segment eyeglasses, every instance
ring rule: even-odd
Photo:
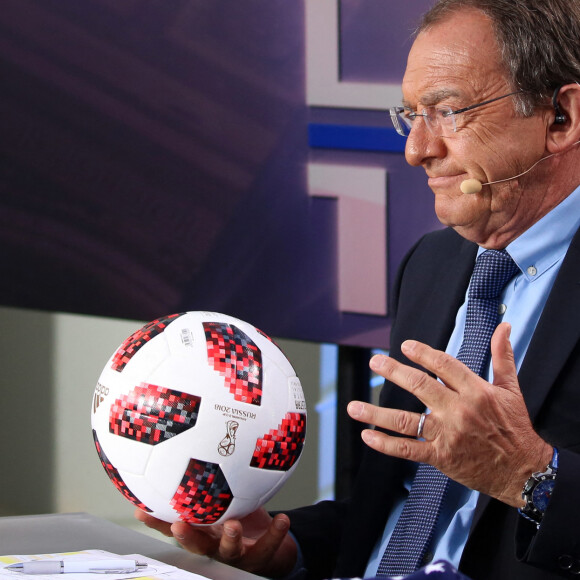
[[[515,91],[483,102],[455,110],[450,107],[442,106],[430,106],[423,109],[421,113],[413,111],[406,107],[400,106],[390,108],[390,114],[391,120],[398,134],[404,137],[408,136],[417,117],[423,117],[427,128],[433,136],[448,136],[457,131],[457,128],[455,116],[457,115],[491,103],[524,91]]]

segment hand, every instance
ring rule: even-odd
[[[349,403],[348,412],[352,418],[407,436],[393,437],[376,430],[363,430],[362,439],[373,449],[392,456],[431,464],[454,480],[515,507],[522,507],[521,491],[525,482],[534,471],[543,470],[551,459],[553,449],[534,430],[519,386],[512,348],[509,341],[510,325],[502,322],[496,330],[491,341],[493,384],[489,383],[468,369],[464,364],[447,354],[415,341],[406,341],[402,346],[402,352],[411,360],[439,377],[440,382],[422,371],[402,364],[386,356],[378,355],[371,359],[370,367],[384,377],[418,397],[430,411],[424,422],[423,441],[416,439],[420,415],[405,411],[378,407],[356,401]]]
[[[269,577],[285,576],[292,570],[296,562],[297,550],[296,544],[288,532],[290,525],[289,518],[283,514],[277,514],[273,519],[263,507],[239,520],[229,520],[222,525],[204,526],[194,526],[180,520],[172,524],[155,518],[140,509],[135,510],[135,517],[149,527],[157,530],[169,537],[174,537],[186,550],[198,554],[208,556],[214,559],[250,572]]]

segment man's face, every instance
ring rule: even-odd
[[[516,114],[511,96],[455,116],[457,131],[445,137],[431,135],[422,117],[417,117],[406,145],[406,159],[412,165],[422,165],[429,178],[429,184],[435,195],[435,210],[442,223],[453,227],[464,237],[488,247],[503,247],[533,223],[538,205],[536,187],[529,187],[539,177],[538,173],[505,183],[484,187],[479,194],[463,194],[460,190],[461,181],[474,177],[483,183],[516,176],[529,168],[545,154],[546,121],[544,114],[526,118]],[[477,10],[465,10],[436,25],[418,36],[410,52],[403,82],[404,104],[420,114],[426,106],[449,106],[454,110],[495,98],[513,91],[501,62],[493,31],[486,16]]]

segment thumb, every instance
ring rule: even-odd
[[[517,377],[517,371],[512,347],[509,339],[511,331],[511,325],[508,323],[500,323],[496,329],[491,340],[491,351],[493,374],[493,385],[513,391],[519,391],[519,385]]]

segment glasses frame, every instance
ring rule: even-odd
[[[443,118],[451,118],[454,132],[458,131],[455,120],[455,115],[463,113],[508,97],[513,95],[522,93],[524,91],[518,90],[478,103],[454,110],[450,107],[439,107],[433,106],[424,108],[421,113],[412,111],[408,108],[403,106],[391,107],[389,111],[392,123],[398,134],[404,137],[408,136],[413,126],[413,121],[418,117],[424,117],[426,126],[433,136],[444,136],[436,134],[431,124],[437,119],[436,115],[439,112]],[[406,117],[400,114],[408,110]],[[429,114],[430,108],[435,114]],[[400,124],[402,119],[404,124]]]

